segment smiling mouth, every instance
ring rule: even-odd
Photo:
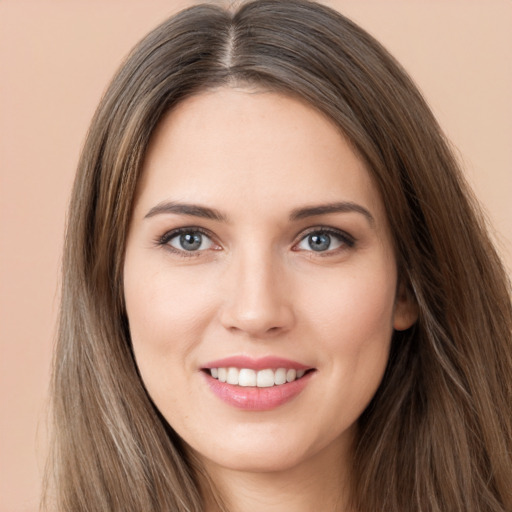
[[[255,370],[248,368],[224,367],[210,368],[203,370],[209,375],[220,382],[243,387],[250,387],[267,388],[275,386],[279,386],[299,380],[307,373],[314,371],[314,369],[290,369],[284,368]]]

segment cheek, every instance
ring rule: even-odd
[[[390,344],[393,330],[392,323],[396,282],[393,265],[381,271],[354,271],[337,279],[331,279],[322,287],[323,293],[316,289],[315,300],[310,302],[310,307],[303,309],[302,316],[309,319],[308,326],[308,336],[315,340],[320,366],[326,369],[333,387],[329,391],[331,398],[323,403],[338,403],[337,410],[344,410],[353,421],[360,415],[375,393],[380,383],[388,361]]]
[[[209,287],[202,276],[193,278],[189,273],[181,271],[171,272],[167,265],[159,266],[158,271],[151,271],[147,265],[135,265],[127,258],[125,266],[125,299],[135,360],[145,386],[153,401],[162,412],[169,422],[173,424],[189,414],[188,407],[179,397],[189,396],[188,384],[190,375],[195,369],[194,353],[200,343],[202,333],[209,320],[211,298],[207,291]]]
[[[186,362],[188,355],[199,341],[201,333],[210,317],[212,298],[210,292],[211,288],[205,280],[186,272],[170,272],[168,268],[154,272],[146,271],[142,265],[132,266],[129,259],[125,266],[125,299],[133,347],[139,368],[144,372],[144,367],[156,367],[164,361],[180,360],[180,364]]]
[[[385,339],[391,336],[396,282],[392,267],[380,271],[367,271],[356,269],[333,277],[323,283],[314,284],[310,283],[305,291],[310,298],[304,298],[302,316],[309,318],[322,335],[320,339],[329,340],[333,345],[333,349],[344,347],[348,350],[357,350],[372,342],[376,339]]]

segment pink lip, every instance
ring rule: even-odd
[[[244,368],[256,370],[285,368],[286,369],[306,370],[312,368],[297,362],[282,358],[272,356],[268,356],[256,359],[246,356],[233,356],[210,362],[203,366],[203,369],[236,367],[234,368]]]
[[[209,372],[203,371],[202,373],[211,391],[224,402],[239,409],[251,411],[265,411],[274,409],[292,400],[306,387],[315,371],[309,372],[299,379],[289,383],[265,388],[237,386],[222,382],[212,377]],[[255,370],[284,368],[288,369],[307,370],[312,368],[294,361],[271,356],[255,359],[245,356],[234,356],[210,362],[201,368],[204,370],[214,368],[246,368]]]
[[[242,387],[221,382],[211,376],[206,372],[202,372],[212,392],[219,398],[226,403],[237,408],[252,411],[266,411],[274,409],[290,401],[298,395],[307,385],[315,372],[306,373],[302,378],[286,384],[266,388],[250,387]]]

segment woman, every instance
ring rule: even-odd
[[[234,11],[201,5],[178,14],[150,33],[134,50],[113,81],[97,111],[81,159],[71,204],[65,255],[61,324],[54,371],[55,442],[51,470],[58,510],[281,510],[506,511],[512,508],[511,340],[512,314],[506,276],[455,161],[432,114],[404,71],[375,40],[348,20],[328,8],[310,2],[266,0],[246,3]]]

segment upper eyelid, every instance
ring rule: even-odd
[[[185,227],[176,228],[166,231],[162,236],[158,237],[155,241],[156,246],[160,248],[164,248],[174,254],[184,258],[189,258],[200,257],[202,253],[209,249],[206,249],[191,251],[174,247],[169,243],[171,240],[184,233],[197,232],[211,240],[214,245],[220,245],[215,240],[214,236],[207,230],[197,226]]]
[[[327,226],[315,226],[317,227],[312,227],[302,231],[298,236],[298,241],[302,241],[305,237],[313,233],[317,233],[318,232],[336,235],[340,237],[348,239],[354,242],[356,241],[356,238],[345,230],[340,229]]]
[[[215,241],[215,236],[208,230],[204,228],[197,226],[187,226],[185,227],[175,228],[167,231],[157,239],[161,243],[166,243],[173,238],[183,233],[190,232],[198,232],[208,237],[213,241]]]
[[[349,233],[342,229],[324,225],[316,225],[318,226],[313,226],[306,228],[300,232],[298,236],[305,235],[315,232],[329,232],[341,234],[348,236],[352,236]]]
[[[292,246],[295,246],[310,234],[319,232],[334,235],[349,240],[354,243],[356,242],[356,238],[346,231],[341,229],[330,226],[322,225],[307,227],[299,232],[293,239]],[[183,226],[166,231],[164,234],[157,238],[157,242],[160,244],[166,244],[173,238],[184,232],[198,232],[210,238],[215,244],[222,245],[218,240],[218,238],[208,229],[198,226]]]

